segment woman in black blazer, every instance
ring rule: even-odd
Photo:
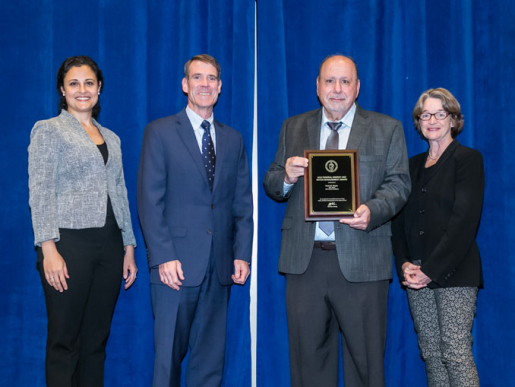
[[[406,206],[393,222],[393,247],[398,275],[402,283],[407,289],[408,300],[418,338],[421,355],[426,365],[428,386],[479,386],[479,381],[471,349],[472,345],[471,331],[475,314],[478,288],[483,284],[480,255],[475,238],[481,216],[484,186],[483,160],[479,152],[461,145],[455,138],[462,131],[464,122],[458,102],[447,89],[438,88],[426,91],[419,98],[413,111],[414,124],[421,137],[429,143],[429,150],[410,159],[410,171],[412,190]]]

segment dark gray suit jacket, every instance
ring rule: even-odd
[[[364,231],[353,229],[344,224],[335,223],[335,234],[340,267],[346,279],[352,282],[361,282],[382,280],[392,278],[392,256],[390,219],[403,207],[410,193],[410,182],[407,153],[402,125],[399,121],[385,115],[363,110],[358,105],[346,149],[358,149],[360,193],[360,203],[367,205],[371,213],[369,227]],[[315,232],[315,223],[304,221],[304,179],[300,178],[285,197],[283,193],[286,159],[295,156],[303,157],[304,150],[313,149],[320,149],[320,129],[322,118],[322,108],[287,119],[284,123],[281,132],[275,161],[271,165],[264,178],[264,186],[267,193],[274,201],[288,201],[282,228],[282,239],[279,263],[279,272],[291,274],[301,274],[306,271],[311,257]]]

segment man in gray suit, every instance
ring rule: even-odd
[[[360,88],[357,68],[352,58],[334,54],[322,62],[316,82],[318,97],[323,107],[288,119],[283,124],[275,160],[266,173],[264,184],[267,194],[276,201],[288,201],[283,223],[279,271],[286,274],[286,298],[290,351],[290,362],[292,386],[338,386],[338,338],[341,330],[344,362],[344,378],[346,386],[384,386],[383,358],[386,333],[387,303],[389,281],[392,277],[392,257],[390,220],[404,205],[410,192],[407,151],[401,123],[388,116],[364,110],[356,103]],[[360,203],[353,217],[334,222],[309,222],[304,220],[304,171],[309,161],[302,156],[305,149],[358,149]]]

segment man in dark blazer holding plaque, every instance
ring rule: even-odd
[[[283,223],[279,271],[286,275],[286,298],[290,351],[290,362],[292,386],[338,386],[338,342],[340,330],[342,335],[345,386],[384,386],[383,358],[386,333],[387,304],[389,281],[392,277],[392,256],[390,220],[404,205],[410,192],[410,183],[406,146],[401,123],[385,115],[363,110],[356,102],[360,87],[357,68],[352,59],[338,54],[327,58],[322,62],[317,79],[317,92],[322,108],[287,119],[282,128],[275,160],[267,171],[264,181],[265,192],[274,200],[288,202]],[[304,151],[320,149],[357,149],[359,170],[360,204],[353,217],[327,222],[305,221],[304,173],[309,161],[303,157]]]
[[[221,89],[220,67],[217,61],[209,55],[197,55],[185,64],[181,90],[188,96],[188,106],[178,114],[157,120],[147,125],[144,135],[138,177],[138,212],[148,251],[151,282],[152,307],[155,318],[154,337],[156,355],[154,365],[154,387],[180,386],[181,364],[189,347],[190,351],[186,375],[187,386],[219,386],[222,380],[225,350],[227,309],[231,283],[244,284],[249,276],[253,231],[253,208],[247,156],[241,135],[233,129],[214,120],[213,109]]]

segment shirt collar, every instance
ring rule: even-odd
[[[356,111],[356,105],[354,102],[353,104],[349,110],[343,118],[338,121],[341,122],[345,125],[350,128],[352,127],[352,123],[354,119]],[[322,127],[328,122],[332,122],[332,121],[328,119],[325,112],[325,108],[322,108],[323,117],[322,118]]]
[[[194,130],[200,128],[202,123],[205,119],[203,118],[187,106],[186,109],[186,113],[191,123]],[[214,114],[213,114],[206,120],[211,124],[211,128],[214,129],[214,124],[213,126],[214,118]]]

